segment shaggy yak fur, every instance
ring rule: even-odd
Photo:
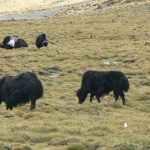
[[[8,110],[9,109],[11,110],[19,104],[27,103],[27,102],[31,101],[31,105],[30,109],[34,109],[36,104],[35,104],[37,99],[41,98],[43,95],[43,87],[41,82],[36,75],[36,74],[29,72],[25,72],[27,73],[23,73],[16,76],[5,76],[1,78],[0,79],[0,104],[3,100],[4,101],[6,105],[6,109]]]
[[[45,34],[41,34],[37,36],[35,43],[37,48],[39,48],[39,49],[44,46],[47,47],[48,45],[48,41]]]
[[[100,98],[105,95],[109,94],[109,92],[113,91],[115,99],[115,101],[117,101],[120,95],[121,99],[122,97],[122,102],[125,106],[126,101],[125,97],[124,92],[127,92],[129,88],[129,83],[127,78],[122,72],[116,71],[88,71],[84,73],[82,77],[81,88],[76,91],[77,96],[79,100],[79,103],[82,104],[85,100],[89,92],[90,94],[90,102],[92,102],[93,97],[96,96],[96,100],[97,98],[98,102],[100,102]]]
[[[3,40],[2,45],[3,43],[3,48],[9,49],[18,48],[24,47],[28,47],[28,46],[27,42],[23,39],[19,38],[16,36],[10,37],[12,36],[6,36]],[[15,38],[15,46],[13,47],[9,46],[8,43],[12,38]]]

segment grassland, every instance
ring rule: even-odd
[[[29,47],[15,50],[8,50],[0,49],[0,77],[7,74],[14,75],[26,71],[33,71],[38,74],[44,86],[45,93],[43,98],[37,101],[37,108],[33,111],[29,111],[29,104],[16,108],[12,111],[6,111],[4,103],[0,107],[0,149],[27,150],[63,150],[67,149],[82,150],[134,150],[149,149],[150,141],[150,62],[150,29],[149,31],[150,17],[149,10],[145,5],[136,6],[114,9],[110,9],[106,11],[96,11],[92,13],[81,15],[59,16],[46,19],[15,21],[6,21],[0,22],[0,39],[2,40],[4,36],[16,34],[27,40]],[[118,70],[122,71],[129,77],[130,85],[130,90],[126,95],[128,104],[124,107],[120,101],[116,104],[111,96],[105,96],[101,104],[94,100],[93,103],[89,103],[89,98],[83,105],[79,105],[73,89],[77,89],[80,85],[81,77],[84,71],[89,69],[98,70]],[[40,32],[44,32],[48,35],[49,43],[48,48],[43,48],[39,50],[35,47],[34,42],[36,37]],[[57,78],[51,78],[50,73],[58,73],[61,75]],[[125,122],[129,125],[127,128],[122,127]]]

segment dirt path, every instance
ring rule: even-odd
[[[88,0],[35,0],[37,1],[33,0],[0,0],[0,6],[1,6],[0,10],[0,14],[7,13],[12,14],[10,13],[17,12],[23,12],[37,10],[50,9],[48,8],[62,7],[68,5],[79,3],[87,1]]]
[[[0,21],[3,20],[11,20],[30,19],[35,19],[53,16],[59,14],[63,13],[64,14],[73,14],[84,13],[88,11],[93,11],[99,7],[99,9],[104,9],[111,6],[112,4],[114,7],[114,3],[117,7],[117,5],[127,4],[127,0],[118,0],[114,1],[104,0],[35,0],[37,1],[31,0],[33,1],[29,0],[0,0],[0,7],[1,5],[0,12]],[[142,3],[143,0],[141,0]]]
[[[86,11],[90,11],[95,9],[96,8],[99,1],[100,0],[50,0],[52,1],[44,0],[46,1],[41,0],[37,0],[36,3],[30,0],[26,0],[30,2],[22,2],[20,5],[19,2],[21,0],[0,0],[0,4],[3,4],[0,10],[0,20],[11,20],[30,19],[36,19],[53,16],[61,13],[68,14],[75,14],[82,13]],[[101,0],[102,3],[103,0]]]

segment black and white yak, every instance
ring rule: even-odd
[[[4,37],[4,38],[2,42],[2,46],[0,46],[7,49],[11,49],[24,47],[28,47],[28,46],[27,42],[23,39],[22,38],[18,38],[18,36],[8,36]]]

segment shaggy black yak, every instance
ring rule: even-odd
[[[117,101],[119,97],[119,95],[122,99],[123,104],[125,105],[126,101],[125,97],[124,92],[127,92],[129,88],[129,83],[127,78],[122,72],[116,71],[88,71],[84,73],[82,77],[81,88],[76,91],[78,99],[79,99],[79,103],[82,104],[85,100],[89,92],[90,94],[90,101],[92,101],[93,97],[96,96],[96,100],[97,98],[98,102],[100,102],[100,98],[105,95],[112,91],[113,91],[116,102]]]
[[[9,36],[6,36],[3,40],[2,45],[3,43],[3,48],[9,49],[18,48],[24,47],[28,47],[28,46],[27,42],[23,39],[19,38],[16,36],[11,36],[13,37]]]
[[[37,48],[39,48],[39,49],[44,46],[47,47],[48,45],[48,41],[45,34],[43,33],[39,35],[38,35],[35,42]]]
[[[43,87],[41,82],[38,78],[35,73],[27,72],[23,73],[22,73],[16,76],[5,76],[1,78],[0,79],[0,104],[3,100],[4,101],[6,105],[6,109],[10,109],[11,110],[19,104],[27,103],[27,102],[31,101],[31,105],[30,109],[34,109],[36,104],[35,104],[37,99],[41,98],[43,95]]]

